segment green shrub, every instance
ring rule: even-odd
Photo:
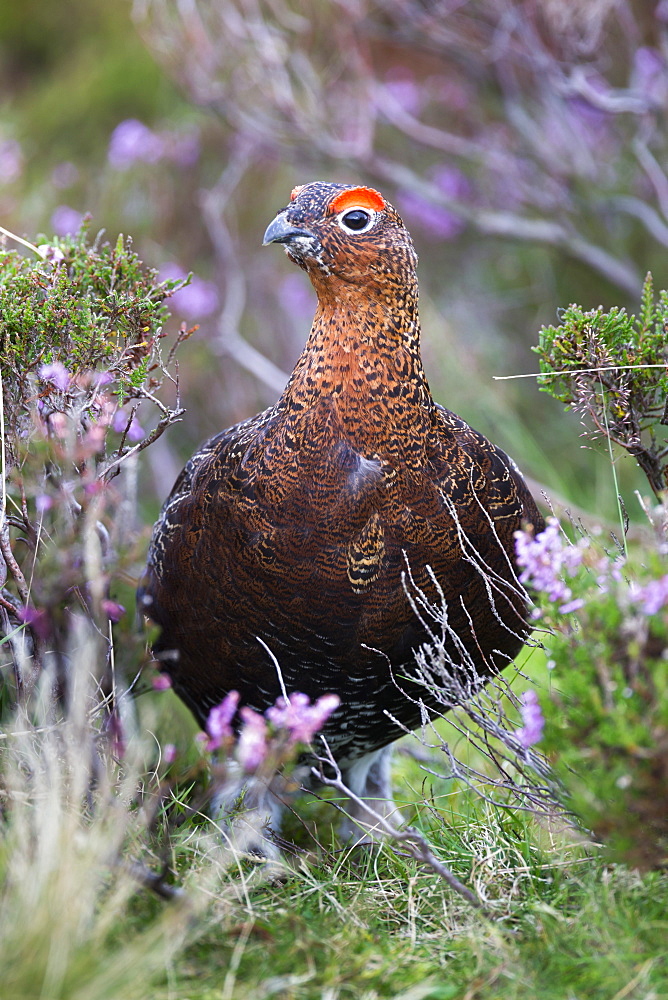
[[[665,491],[667,483],[668,455],[663,428],[668,387],[665,360],[666,331],[668,327],[668,293],[662,291],[656,304],[649,274],[644,287],[641,315],[637,318],[618,309],[585,311],[574,305],[564,312],[562,326],[543,329],[539,347],[544,389],[590,419],[589,433],[607,439],[613,460],[618,446],[634,457],[645,473],[660,505],[641,499],[648,526],[631,541],[619,542],[614,533],[573,523],[574,544],[553,520],[542,537],[520,540],[520,559],[524,558],[525,582],[537,588],[541,622],[551,629],[544,640],[550,660],[552,683],[543,705],[547,723],[543,747],[553,759],[555,770],[567,791],[569,804],[587,828],[606,844],[612,857],[645,867],[665,864],[668,859],[668,802],[665,791],[668,780],[668,582]]]
[[[110,623],[123,618],[123,607],[111,596],[115,581],[132,574],[137,558],[137,456],[181,415],[177,382],[170,370],[175,348],[191,332],[182,328],[169,352],[164,350],[166,302],[181,283],[157,281],[120,235],[113,247],[98,238],[90,243],[86,224],[76,236],[32,247],[31,257],[5,247],[0,250],[0,353],[3,433],[0,543],[5,569],[0,605],[0,632],[11,655],[13,671],[3,670],[0,699],[6,707],[24,698],[45,669],[59,686],[67,687],[66,651],[72,624],[83,616],[107,648],[95,670],[100,679],[112,664]],[[172,386],[172,404],[160,400],[162,386]],[[137,669],[137,641],[132,655],[127,666]]]

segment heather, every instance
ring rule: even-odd
[[[665,397],[666,97],[665,3],[576,4],[262,3],[91,5],[79,0],[46,7],[30,1],[7,11],[0,29],[0,225],[26,242],[3,235],[0,256],[0,365],[3,409],[0,658],[0,980],[11,998],[407,997],[643,998],[668,996],[665,959],[668,741]],[[231,739],[229,702],[212,714],[204,735],[153,668],[133,601],[152,522],[183,461],[202,438],[274,401],[305,339],[315,300],[301,273],[259,248],[262,231],[293,185],[318,177],[376,185],[399,207],[420,252],[421,305],[433,395],[509,450],[551,516],[544,536],[517,538],[519,565],[535,605],[534,642],[494,684],[445,687],[438,641],[421,651],[422,683],[440,691],[446,719],[405,738],[393,771],[402,816],[375,850],[356,849],[336,832],[345,800],[334,771],[314,795],[295,800],[280,842],[280,871],[231,852],[210,800],[236,767],[253,774],[282,762],[299,781],[299,753],[328,706],[307,705],[293,691],[265,717],[248,718],[244,744]],[[415,609],[436,623],[441,609],[420,606]],[[468,692],[467,708],[449,708]]]

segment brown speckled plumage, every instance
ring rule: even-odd
[[[267,231],[266,242],[283,242],[290,257],[308,272],[319,298],[311,334],[282,396],[272,408],[213,437],[194,455],[180,475],[155,527],[141,598],[143,608],[163,629],[155,651],[178,692],[201,722],[230,689],[239,689],[243,702],[263,711],[280,693],[280,683],[267,646],[280,665],[286,688],[316,697],[332,690],[341,696],[341,704],[325,732],[337,757],[347,763],[396,739],[400,732],[383,710],[411,728],[419,723],[419,710],[392,678],[410,676],[413,650],[428,637],[406,598],[402,577],[408,565],[414,582],[435,603],[439,596],[426,567],[431,566],[447,600],[449,623],[483,674],[504,666],[519,650],[527,633],[525,604],[512,567],[513,532],[528,520],[539,531],[543,522],[516,467],[507,456],[455,415],[433,401],[420,360],[416,257],[409,234],[394,209],[362,189],[318,182],[302,186]],[[372,224],[363,232],[345,230],[351,208],[336,212],[331,203],[348,190],[357,192],[346,200],[368,214]]]

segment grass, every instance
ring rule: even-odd
[[[285,887],[268,887],[254,896],[250,913],[236,926],[224,921],[187,950],[159,997],[211,998],[220,996],[369,997],[453,997],[562,998],[569,995],[599,998],[668,996],[668,978],[663,955],[666,930],[666,878],[656,874],[644,878],[623,868],[608,868],[561,847],[545,853],[530,848],[528,859],[516,843],[519,831],[526,850],[532,842],[531,830],[505,826],[488,813],[476,822],[430,829],[441,855],[465,869],[474,861],[478,879],[506,913],[498,922],[485,921],[450,896],[435,877],[420,872],[388,848],[362,862],[344,854],[336,863],[303,867]]]
[[[564,856],[563,849],[523,859],[514,835],[488,815],[476,824],[430,831],[443,857],[467,869],[474,846],[487,845],[487,852],[475,858],[479,878],[508,914],[496,924],[479,918],[446,892],[440,882],[384,847],[376,857],[360,862],[345,854],[334,864],[304,865],[287,885],[258,891],[243,918],[230,913],[184,953],[158,997],[185,997],[200,1000],[227,995],[232,997],[291,996],[434,997],[494,996],[516,998],[583,996],[608,999],[618,994],[634,997],[668,995],[668,976],[662,954],[666,928],[666,877],[655,875],[643,878],[622,868],[606,869],[593,860]]]
[[[668,938],[668,876],[662,872],[640,873],[620,865],[612,866],[574,830],[548,826],[528,813],[495,809],[472,791],[426,774],[411,756],[397,756],[396,785],[406,815],[428,836],[436,855],[477,892],[493,916],[488,920],[391,843],[370,851],[342,846],[332,829],[332,805],[302,798],[285,836],[296,843],[285,882],[267,882],[261,864],[233,863],[215,832],[201,816],[188,819],[169,840],[169,860],[185,892],[169,902],[157,898],[132,877],[131,862],[158,870],[163,843],[160,824],[152,821],[151,796],[157,786],[154,743],[144,735],[149,728],[160,742],[176,729],[186,749],[191,737],[170,696],[149,695],[123,767],[100,752],[98,725],[84,707],[91,702],[82,682],[80,703],[71,705],[67,718],[33,727],[22,722],[2,740],[4,834],[0,855],[0,976],[4,995],[13,1000],[253,1000],[257,998],[404,998],[408,1000],[489,997],[525,1000],[577,997],[598,1000],[668,997],[665,942]],[[85,643],[77,661],[85,677]],[[96,782],[89,782],[97,748]]]

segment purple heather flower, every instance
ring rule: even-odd
[[[178,754],[177,748],[173,743],[168,743],[164,745],[162,752],[163,761],[168,765],[174,762]]]
[[[144,433],[143,427],[140,424],[136,417],[133,417],[128,428],[128,439],[132,444],[142,440]]]
[[[432,169],[429,173],[430,178],[442,192],[445,196],[461,201],[467,200],[471,194],[471,185],[469,180],[465,174],[456,167],[449,164],[443,164]]]
[[[49,414],[48,419],[48,425],[49,431],[57,437],[64,439],[67,437],[69,429],[69,424],[68,419],[65,413],[55,411]]]
[[[179,281],[185,279],[187,276],[187,272],[178,264],[174,262],[164,262],[159,269],[159,279],[161,282],[168,281]]]
[[[263,716],[255,712],[250,708],[246,706],[240,710],[242,724],[236,749],[236,758],[247,773],[257,770],[264,760],[268,752],[267,737],[267,724]]]
[[[35,508],[38,514],[44,513],[53,507],[54,501],[52,497],[47,494],[40,494],[35,497]]]
[[[109,162],[112,167],[119,170],[125,170],[137,162],[155,163],[162,158],[165,152],[165,146],[163,138],[137,119],[126,119],[116,126],[111,136],[107,156]]]
[[[170,308],[175,312],[189,321],[196,321],[214,313],[219,308],[219,295],[216,287],[212,282],[206,281],[194,275],[188,285],[172,294],[169,299]],[[186,272],[176,263],[166,263],[160,269],[160,280],[183,280],[186,276]]]
[[[172,681],[168,674],[164,673],[159,673],[152,679],[151,684],[152,688],[156,691],[162,691],[169,690],[172,686]]]
[[[78,231],[81,225],[83,218],[83,214],[70,206],[66,205],[59,205],[52,214],[51,219],[51,225],[55,234],[59,236],[66,236],[74,233]]]
[[[606,556],[602,556],[593,567],[596,573],[596,582],[601,593],[608,593],[610,589],[611,581],[621,582],[622,578],[621,570],[625,563],[624,557],[617,556],[614,560]]]
[[[563,614],[572,613],[582,608],[585,604],[584,599],[575,599],[564,604],[559,607],[559,611]]]
[[[460,112],[466,112],[471,106],[473,99],[473,88],[458,78],[436,75],[428,77],[426,84],[430,96],[442,104],[451,111]]]
[[[631,598],[633,602],[640,605],[643,613],[648,616],[655,614],[668,604],[668,574],[656,580],[654,580],[642,587],[633,587],[631,591]]]
[[[217,311],[219,304],[219,296],[215,284],[193,276],[190,284],[174,293],[170,300],[170,307],[177,313],[188,320],[195,321],[206,317]]]
[[[112,751],[115,757],[119,759],[123,758],[127,749],[127,741],[123,724],[120,714],[117,710],[113,710],[108,717],[107,723],[107,727],[112,736]]]
[[[406,216],[410,224],[415,224],[421,227],[427,237],[437,240],[450,240],[461,234],[467,223],[459,216],[445,207],[437,204],[409,189],[402,189],[396,197],[401,214]]]
[[[128,421],[128,414],[122,409],[118,409],[113,417],[112,424],[112,430],[116,433],[122,433],[126,428]]]
[[[543,134],[546,146],[552,150],[559,161],[569,165],[567,169],[590,170],[591,155],[604,150],[610,154],[616,147],[615,131],[610,128],[613,117],[609,111],[597,104],[595,94],[605,97],[611,92],[610,84],[602,75],[590,70],[586,73],[586,82],[589,94],[577,94],[564,98],[563,109],[554,107],[543,124]]]
[[[50,382],[62,391],[68,390],[71,380],[71,374],[59,360],[54,362],[41,365],[38,371],[39,378],[46,382]]]
[[[631,79],[631,86],[659,104],[665,101],[667,91],[666,84],[666,64],[662,55],[658,50],[647,46],[643,46],[638,48],[635,54]]]
[[[106,426],[102,423],[92,423],[85,435],[82,442],[82,447],[86,454],[96,454],[101,453],[104,449],[106,434]]]
[[[562,535],[558,519],[549,517],[545,530],[534,537],[528,531],[515,531],[516,557],[518,567],[522,570],[519,580],[546,594],[551,602],[563,602],[559,610],[563,613],[573,610],[572,593],[563,578],[565,572],[572,576],[582,561],[584,549],[588,546],[587,540],[583,539],[574,546]]]
[[[64,252],[59,248],[49,244],[40,244],[36,249],[40,257],[45,260],[54,265],[62,262],[65,258]]]
[[[93,377],[93,383],[95,387],[101,387],[110,383],[114,381],[114,377],[111,372],[107,371],[102,371],[104,372],[95,373]]]
[[[145,432],[134,415],[131,420],[128,413],[122,409],[118,409],[114,415],[112,423],[112,430],[117,433],[122,433],[127,429],[127,438],[132,444],[142,440]],[[131,424],[128,425],[129,419]]]
[[[39,638],[46,640],[49,635],[49,619],[46,611],[37,608],[31,605],[26,605],[16,613],[18,620],[24,623],[32,628]]]
[[[240,696],[237,691],[231,690],[221,703],[212,709],[207,719],[206,728],[209,738],[206,745],[207,751],[212,751],[221,747],[224,741],[233,735],[231,723],[236,713]]]
[[[571,121],[573,129],[578,137],[583,139],[589,145],[607,128],[610,118],[609,112],[593,104],[580,94],[566,99],[565,103],[571,114]]]
[[[515,735],[519,740],[523,747],[528,748],[537,743],[541,740],[545,723],[536,692],[530,689],[522,694],[520,698],[520,713],[523,725],[520,729],[516,730]]]
[[[290,743],[309,743],[317,731],[321,729],[325,722],[340,703],[340,697],[334,693],[322,696],[311,706],[309,696],[296,691],[287,698],[280,697],[274,706],[270,707],[265,713],[267,718],[276,728],[286,730],[289,735]]]
[[[385,88],[404,111],[413,116],[418,115],[425,102],[424,92],[416,82],[411,72],[403,67],[395,67],[386,74],[385,81]]]
[[[84,494],[88,497],[94,497],[105,491],[105,484],[98,480],[87,483],[84,487]]]
[[[23,166],[23,155],[20,144],[15,139],[5,139],[0,141],[0,184],[8,184],[19,178],[22,172]]]
[[[101,602],[101,609],[107,616],[112,623],[117,623],[125,613],[126,611],[125,607],[119,603],[109,599],[103,599]]]

